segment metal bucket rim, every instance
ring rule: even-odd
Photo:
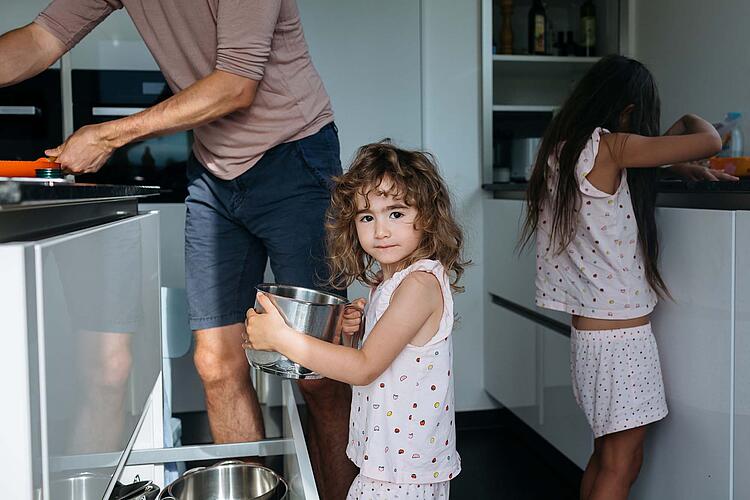
[[[239,467],[243,468],[247,467],[255,469],[261,469],[271,474],[277,480],[275,488],[263,495],[276,491],[280,487],[284,488],[282,494],[279,498],[283,499],[287,498],[289,491],[289,485],[282,475],[270,468],[263,465],[233,460],[217,463],[206,468],[201,467],[187,472],[168,485],[160,492],[159,500],[177,500],[172,494],[172,487],[179,482],[189,480],[194,476],[208,473],[216,469]]]
[[[315,306],[340,306],[349,304],[349,300],[344,297],[339,295],[310,288],[293,285],[290,285],[278,283],[262,283],[255,286],[256,290],[281,298],[306,305]],[[342,302],[339,304],[327,304],[302,300],[277,294],[264,289],[261,287],[286,287],[309,292],[334,298]]]

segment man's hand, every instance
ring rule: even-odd
[[[723,171],[711,169],[699,163],[690,162],[680,163],[669,166],[668,170],[686,180],[693,181],[708,181],[715,182],[719,181],[732,182],[740,181],[738,177],[729,174]]]
[[[106,124],[84,126],[79,129],[57,148],[46,150],[45,155],[57,158],[56,162],[60,164],[62,169],[73,174],[81,174],[97,172],[111,156],[115,148],[105,136]]]

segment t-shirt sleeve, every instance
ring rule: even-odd
[[[122,8],[121,0],[53,0],[37,17],[34,22],[41,26],[62,42],[68,51],[75,46],[80,40],[108,16],[113,11]]]
[[[255,80],[261,80],[264,75],[265,67],[270,55],[273,36],[279,15],[282,0],[218,0],[217,35],[218,40],[216,69],[224,71]]]
[[[575,168],[576,179],[580,190],[584,195],[598,198],[613,196],[600,190],[595,187],[587,180],[587,176],[593,168],[598,153],[602,135],[609,133],[606,129],[598,127],[594,131],[591,137],[582,150]]]

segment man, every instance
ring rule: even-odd
[[[191,326],[196,339],[195,362],[204,386],[211,430],[216,443],[252,441],[264,438],[262,418],[241,346],[244,317],[254,298],[254,286],[262,280],[267,257],[278,282],[318,288],[327,275],[323,254],[323,217],[329,202],[329,179],[341,172],[338,137],[328,96],[309,56],[295,0],[54,0],[31,24],[0,37],[0,86],[15,84],[42,71],[64,54],[113,11],[124,6],[176,95],[138,114],[110,122],[82,127],[57,148],[46,151],[72,173],[96,172],[118,148],[132,141],[193,128],[195,143],[189,166],[186,229],[186,273]],[[350,387],[329,380],[300,382],[311,418],[308,442],[323,499],[343,499],[356,471],[345,455]]]

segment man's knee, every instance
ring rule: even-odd
[[[129,350],[124,350],[107,359],[106,365],[102,367],[95,380],[102,386],[113,388],[119,388],[125,386],[130,375],[132,367],[132,356]]]
[[[248,363],[242,358],[235,356],[228,357],[225,354],[209,348],[198,345],[194,353],[194,362],[198,373],[204,385],[208,387],[218,385],[237,383],[249,383],[250,377]]]

